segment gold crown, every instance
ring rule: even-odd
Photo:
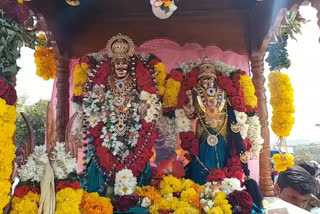
[[[214,65],[207,63],[200,65],[199,68],[200,72],[198,76],[198,80],[199,79],[202,77],[207,76],[215,78],[217,78],[216,74],[216,70],[214,66]]]
[[[110,56],[113,60],[116,59],[127,59],[133,55],[134,54],[135,46],[132,40],[127,36],[123,35],[120,32],[117,36],[113,36],[108,42],[106,47],[109,58]]]

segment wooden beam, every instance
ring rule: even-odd
[[[271,197],[274,196],[273,185],[271,178],[271,172],[272,174],[271,165],[270,142],[270,136],[268,124],[267,98],[265,92],[266,90],[264,86],[265,85],[264,68],[264,54],[263,53],[259,54],[256,54],[251,57],[251,69],[253,76],[252,80],[256,90],[256,95],[258,98],[259,117],[261,125],[261,134],[264,140],[263,148],[259,158],[260,172],[260,176],[259,183],[260,189],[263,195],[267,197]]]
[[[69,118],[69,79],[68,81],[69,75],[69,64],[70,60],[66,58],[60,56],[57,60],[56,85],[57,91],[56,98],[57,96],[56,113],[56,140],[59,142],[64,142],[65,140],[65,132],[66,128]]]

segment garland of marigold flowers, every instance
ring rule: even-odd
[[[37,214],[38,210],[38,204],[40,199],[40,195],[31,191],[29,191],[26,195],[20,198],[21,197],[14,197],[12,201],[12,209],[10,213],[13,214]]]
[[[164,109],[175,108],[178,104],[178,97],[180,90],[181,84],[183,81],[183,76],[182,71],[178,70],[172,70],[166,83],[165,92],[163,98],[163,107]]]
[[[59,191],[56,195],[56,209],[55,214],[67,214],[71,213],[74,214],[80,214],[80,206],[83,193],[83,191],[84,190],[80,189],[75,190],[69,187],[68,187]]]
[[[40,77],[41,77],[45,80],[54,79],[56,74],[56,63],[54,54],[52,48],[44,46],[38,46],[36,47],[36,51],[34,54],[36,66],[37,67],[36,74]],[[46,42],[46,38],[44,34],[39,34],[39,39],[45,43]]]
[[[106,213],[113,213],[113,206],[111,202],[110,198],[102,197],[100,197],[98,193],[89,193],[84,191],[82,198],[81,205],[81,213],[87,214]]]
[[[252,112],[247,108],[253,109],[257,107],[257,102],[258,100],[256,95],[255,94],[255,88],[249,75],[240,75],[239,84],[243,91],[244,101],[244,102],[247,112]]]
[[[90,66],[86,63],[79,63],[75,68],[73,75],[74,81],[73,92],[74,96],[82,96],[83,92],[83,89],[86,82],[87,82],[88,76],[86,71],[89,67]]]
[[[2,211],[4,207],[8,204],[10,198],[9,194],[11,189],[11,185],[10,178],[13,170],[12,167],[12,163],[15,157],[15,147],[12,140],[15,130],[16,112],[16,108],[11,105],[7,105],[6,100],[0,98],[0,164],[0,210]]]
[[[294,166],[294,159],[292,155],[288,154],[281,154],[281,148],[284,144],[286,148],[286,141],[285,137],[289,136],[293,125],[296,119],[292,116],[295,112],[295,108],[293,103],[294,99],[293,88],[288,75],[275,71],[277,72],[272,72],[269,76],[269,87],[271,95],[270,102],[273,108],[273,112],[272,121],[271,127],[273,131],[279,138],[279,146],[280,154],[273,155],[273,159],[275,163],[275,169],[280,172],[285,170],[289,167]]]

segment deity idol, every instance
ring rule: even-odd
[[[217,70],[214,64],[210,63],[202,63],[184,72],[184,74],[178,99],[178,105],[175,111],[177,128],[180,136],[182,149],[188,153],[185,156],[190,160],[186,167],[186,176],[191,179],[200,184],[204,184],[209,178],[215,178],[217,171],[223,171],[226,177],[236,177],[242,180],[242,171],[249,181],[248,157],[246,151],[251,149],[246,147],[248,127],[252,127],[247,124],[247,120],[257,119],[259,124],[258,118],[252,107],[246,105],[244,97],[252,99],[256,99],[254,93],[244,96],[244,90],[240,86],[244,79],[247,81],[245,85],[252,85],[251,79],[244,72],[220,62],[216,65],[223,65],[234,70],[223,73]],[[256,134],[261,138],[260,131],[260,125],[257,125],[257,130]],[[190,126],[194,120],[194,127]]]
[[[134,54],[134,45],[132,40],[126,36],[119,34],[109,40],[106,48],[107,52],[107,56],[102,54],[94,55],[90,55],[81,60],[89,65],[88,74],[89,78],[84,87],[83,102],[83,128],[88,144],[84,174],[82,184],[87,191],[94,192],[98,191],[103,194],[112,189],[116,173],[125,169],[138,180],[138,184],[147,181],[147,175],[150,170],[148,163],[153,154],[152,150],[153,144],[157,136],[155,124],[161,105],[159,100],[153,66],[149,64],[139,56]]]

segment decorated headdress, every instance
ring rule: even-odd
[[[133,41],[127,36],[120,33],[117,35],[112,37],[108,42],[106,46],[106,48],[108,56],[114,60],[117,59],[127,59],[133,55],[135,51],[135,45]]]
[[[209,63],[206,63],[201,65],[200,64],[199,69],[200,72],[197,79],[199,79],[205,76],[207,76],[212,77],[216,79],[217,77],[216,73],[216,69],[214,65]]]

